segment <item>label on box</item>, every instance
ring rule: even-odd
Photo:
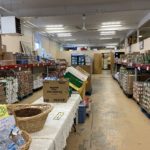
[[[6,105],[0,105],[0,119],[1,119],[5,118],[9,116],[8,112],[7,107]]]

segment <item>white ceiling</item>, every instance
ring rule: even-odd
[[[65,29],[72,33],[72,37],[69,37],[77,40],[76,41],[68,42],[74,44],[90,44],[94,46],[99,45],[99,46],[104,45],[108,43],[114,43],[118,42],[125,37],[128,32],[132,30],[137,28],[139,22],[146,14],[150,12],[150,0],[93,0],[0,0],[0,13],[3,15],[11,15],[11,13],[19,17],[23,17],[25,20],[29,21],[34,24],[40,28],[40,30],[45,30],[45,25],[64,24]],[[123,26],[121,30],[116,32],[112,39],[108,40],[99,40],[100,36],[98,31],[95,31],[98,29],[102,22],[108,22],[110,21],[121,21]],[[80,30],[79,28],[82,28],[82,15],[86,13],[86,21],[85,19],[87,31]],[[54,38],[62,42],[64,38],[58,38],[54,34]],[[6,13],[3,8],[11,11]]]

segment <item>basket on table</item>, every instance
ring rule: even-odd
[[[15,116],[17,126],[22,130],[24,130],[28,132],[29,133],[40,131],[42,128],[43,130],[44,125],[49,113],[52,111],[52,106],[49,104],[11,104],[13,105],[8,105],[8,107],[9,111],[13,111],[12,112]]]
[[[28,150],[30,146],[32,140],[30,135],[25,131],[22,131],[22,135],[25,141],[25,144],[20,147],[20,150]]]

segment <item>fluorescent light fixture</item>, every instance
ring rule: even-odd
[[[44,27],[49,28],[60,28],[64,26],[61,24],[57,25],[47,25]]]
[[[121,28],[117,27],[119,28],[101,28],[97,31],[114,31],[121,30]]]
[[[102,40],[113,39],[112,37],[101,37],[100,40]]]
[[[102,25],[120,25],[121,23],[121,21],[116,21],[112,22],[103,22]]]
[[[58,33],[57,36],[60,37],[69,37],[73,35],[70,33]]]
[[[65,33],[70,31],[64,30],[49,30],[45,32],[52,33]]]
[[[113,49],[117,46],[106,46],[106,48],[113,48]]]
[[[117,46],[119,44],[117,43],[109,43],[105,45],[112,46]]]
[[[110,25],[102,25],[101,28],[108,28],[117,27],[121,27],[123,25],[119,24],[114,24]]]
[[[113,35],[117,32],[113,31],[104,31],[100,32],[100,35]]]
[[[64,28],[63,27],[55,28],[57,27],[53,28],[55,27],[52,28],[48,28],[47,26],[46,30],[64,30]]]
[[[76,39],[64,39],[64,41],[76,41]]]

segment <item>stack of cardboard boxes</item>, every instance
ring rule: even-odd
[[[76,69],[78,69],[80,71],[84,74],[88,76],[87,80],[86,89],[86,94],[91,95],[92,91],[92,67],[90,64],[89,66],[85,65],[80,65],[82,66],[77,66]]]
[[[13,53],[11,52],[6,52],[6,46],[4,45],[3,44],[0,48],[0,64],[1,66],[10,65],[15,65],[16,63],[16,59]]]
[[[94,74],[101,74],[102,70],[102,54],[98,53],[96,53],[94,54],[93,65],[93,70]]]

